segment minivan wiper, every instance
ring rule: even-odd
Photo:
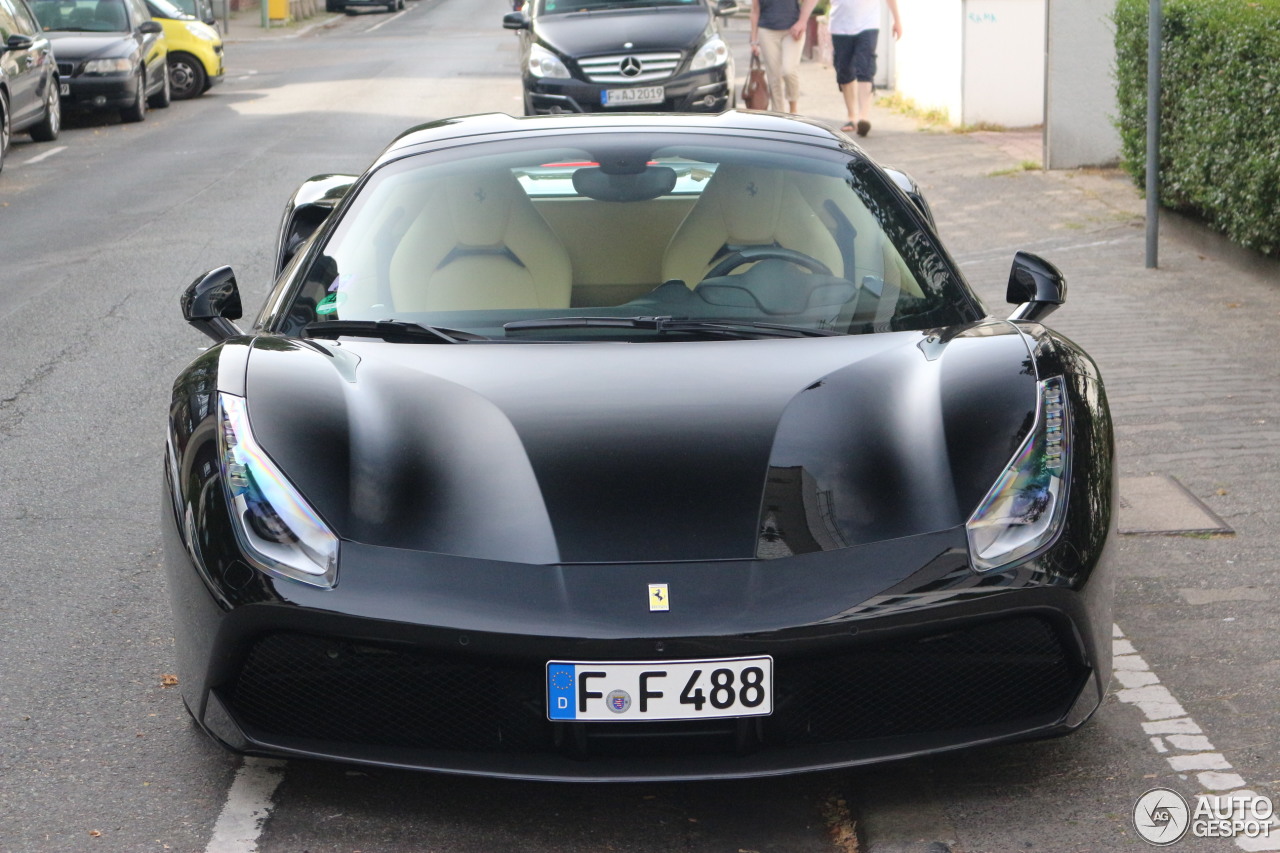
[[[716,319],[702,320],[664,316],[612,317],[587,316],[566,317],[522,320],[506,323],[503,328],[507,333],[524,331],[590,327],[651,329],[661,332],[710,332],[736,337],[756,337],[761,336],[788,337],[832,336],[843,334],[837,331],[737,319]]]
[[[362,320],[330,320],[309,322],[304,328],[305,335],[309,337],[333,338],[346,336],[357,337],[375,337],[391,342],[431,342],[452,344],[491,339],[478,334],[405,321],[391,320],[368,321]]]

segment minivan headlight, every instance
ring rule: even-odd
[[[223,478],[231,510],[233,528],[246,558],[260,569],[270,574],[324,588],[332,588],[336,582],[339,541],[291,483],[258,445],[250,430],[245,398],[221,392],[218,399],[218,439]]]
[[[1070,469],[1070,443],[1068,405],[1062,377],[1056,377],[1038,382],[1039,396],[1035,424],[1030,434],[966,524],[972,567],[981,572],[1006,568],[1030,558],[1050,546],[1060,532],[1065,515]]]
[[[721,37],[713,36],[704,43],[695,54],[690,65],[690,70],[695,71],[722,66],[729,60],[729,49]]]
[[[546,77],[567,78],[571,76],[566,66],[555,54],[540,45],[535,44],[531,46],[528,64],[528,70],[533,77]]]

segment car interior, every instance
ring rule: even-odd
[[[919,314],[927,293],[898,246],[920,228],[901,214],[888,224],[872,208],[883,204],[858,192],[846,169],[725,152],[627,147],[612,143],[593,150],[546,150],[414,168],[413,157],[385,168],[365,187],[313,263],[297,302],[301,319],[395,319],[491,330],[512,320],[577,314],[608,316],[748,317],[843,332],[889,330],[901,302]],[[902,233],[897,240],[886,231],[886,223]]]

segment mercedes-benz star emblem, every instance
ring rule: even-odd
[[[637,76],[641,73],[642,67],[640,61],[633,56],[628,56],[621,61],[620,66],[620,73],[625,77],[633,77]]]

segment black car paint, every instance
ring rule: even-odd
[[[686,69],[700,44],[719,33],[715,12],[705,0],[697,0],[688,6],[644,6],[587,12],[538,13],[536,3],[526,4],[527,11],[509,12],[504,18],[504,27],[518,32],[521,44],[521,63],[526,115],[554,112],[587,113],[618,110],[601,104],[602,91],[627,87],[626,83],[606,84],[589,82],[578,63],[582,59],[603,55],[628,55],[659,51],[679,51],[683,57],[671,78],[643,85],[664,85],[666,98],[663,103],[634,107],[644,111],[717,112],[733,106],[733,63],[694,72]],[[571,73],[572,79],[534,77],[528,69],[529,50],[536,43],[556,54]]]
[[[228,325],[175,382],[170,413],[164,534],[184,700],[196,719],[221,741],[239,751],[513,777],[587,780],[743,777],[839,766],[1074,730],[1105,696],[1110,674],[1112,567],[1106,548],[1116,506],[1112,431],[1102,382],[1092,361],[1073,343],[1039,324],[988,319],[948,329],[800,340],[708,341],[630,347],[607,344],[398,345],[372,340],[316,341],[279,335],[305,249],[288,267],[248,335]],[[672,660],[724,655],[771,654],[779,667],[1030,616],[1052,626],[1078,675],[1073,699],[1038,717],[973,728],[777,750],[750,747],[716,756],[584,760],[580,728],[556,728],[557,752],[532,755],[340,744],[262,731],[230,711],[241,665],[261,638],[284,632],[415,650],[453,660],[538,670],[549,660]],[[333,590],[316,589],[251,570],[231,534],[216,440],[218,391],[248,397],[258,440],[342,538],[341,579]],[[979,575],[969,568],[964,522],[1029,431],[1035,414],[1035,382],[1049,376],[1064,376],[1075,448],[1066,521],[1059,538],[1038,556],[1008,570]],[[509,120],[486,118],[436,124],[401,139],[375,165],[496,132],[520,132]],[[739,116],[708,120],[742,132],[777,132],[777,143],[845,144],[803,125]],[[803,475],[845,488],[834,537],[797,485]],[[667,582],[680,606],[655,618],[640,593],[653,580]],[[792,555],[772,557],[764,543],[778,540]]]

